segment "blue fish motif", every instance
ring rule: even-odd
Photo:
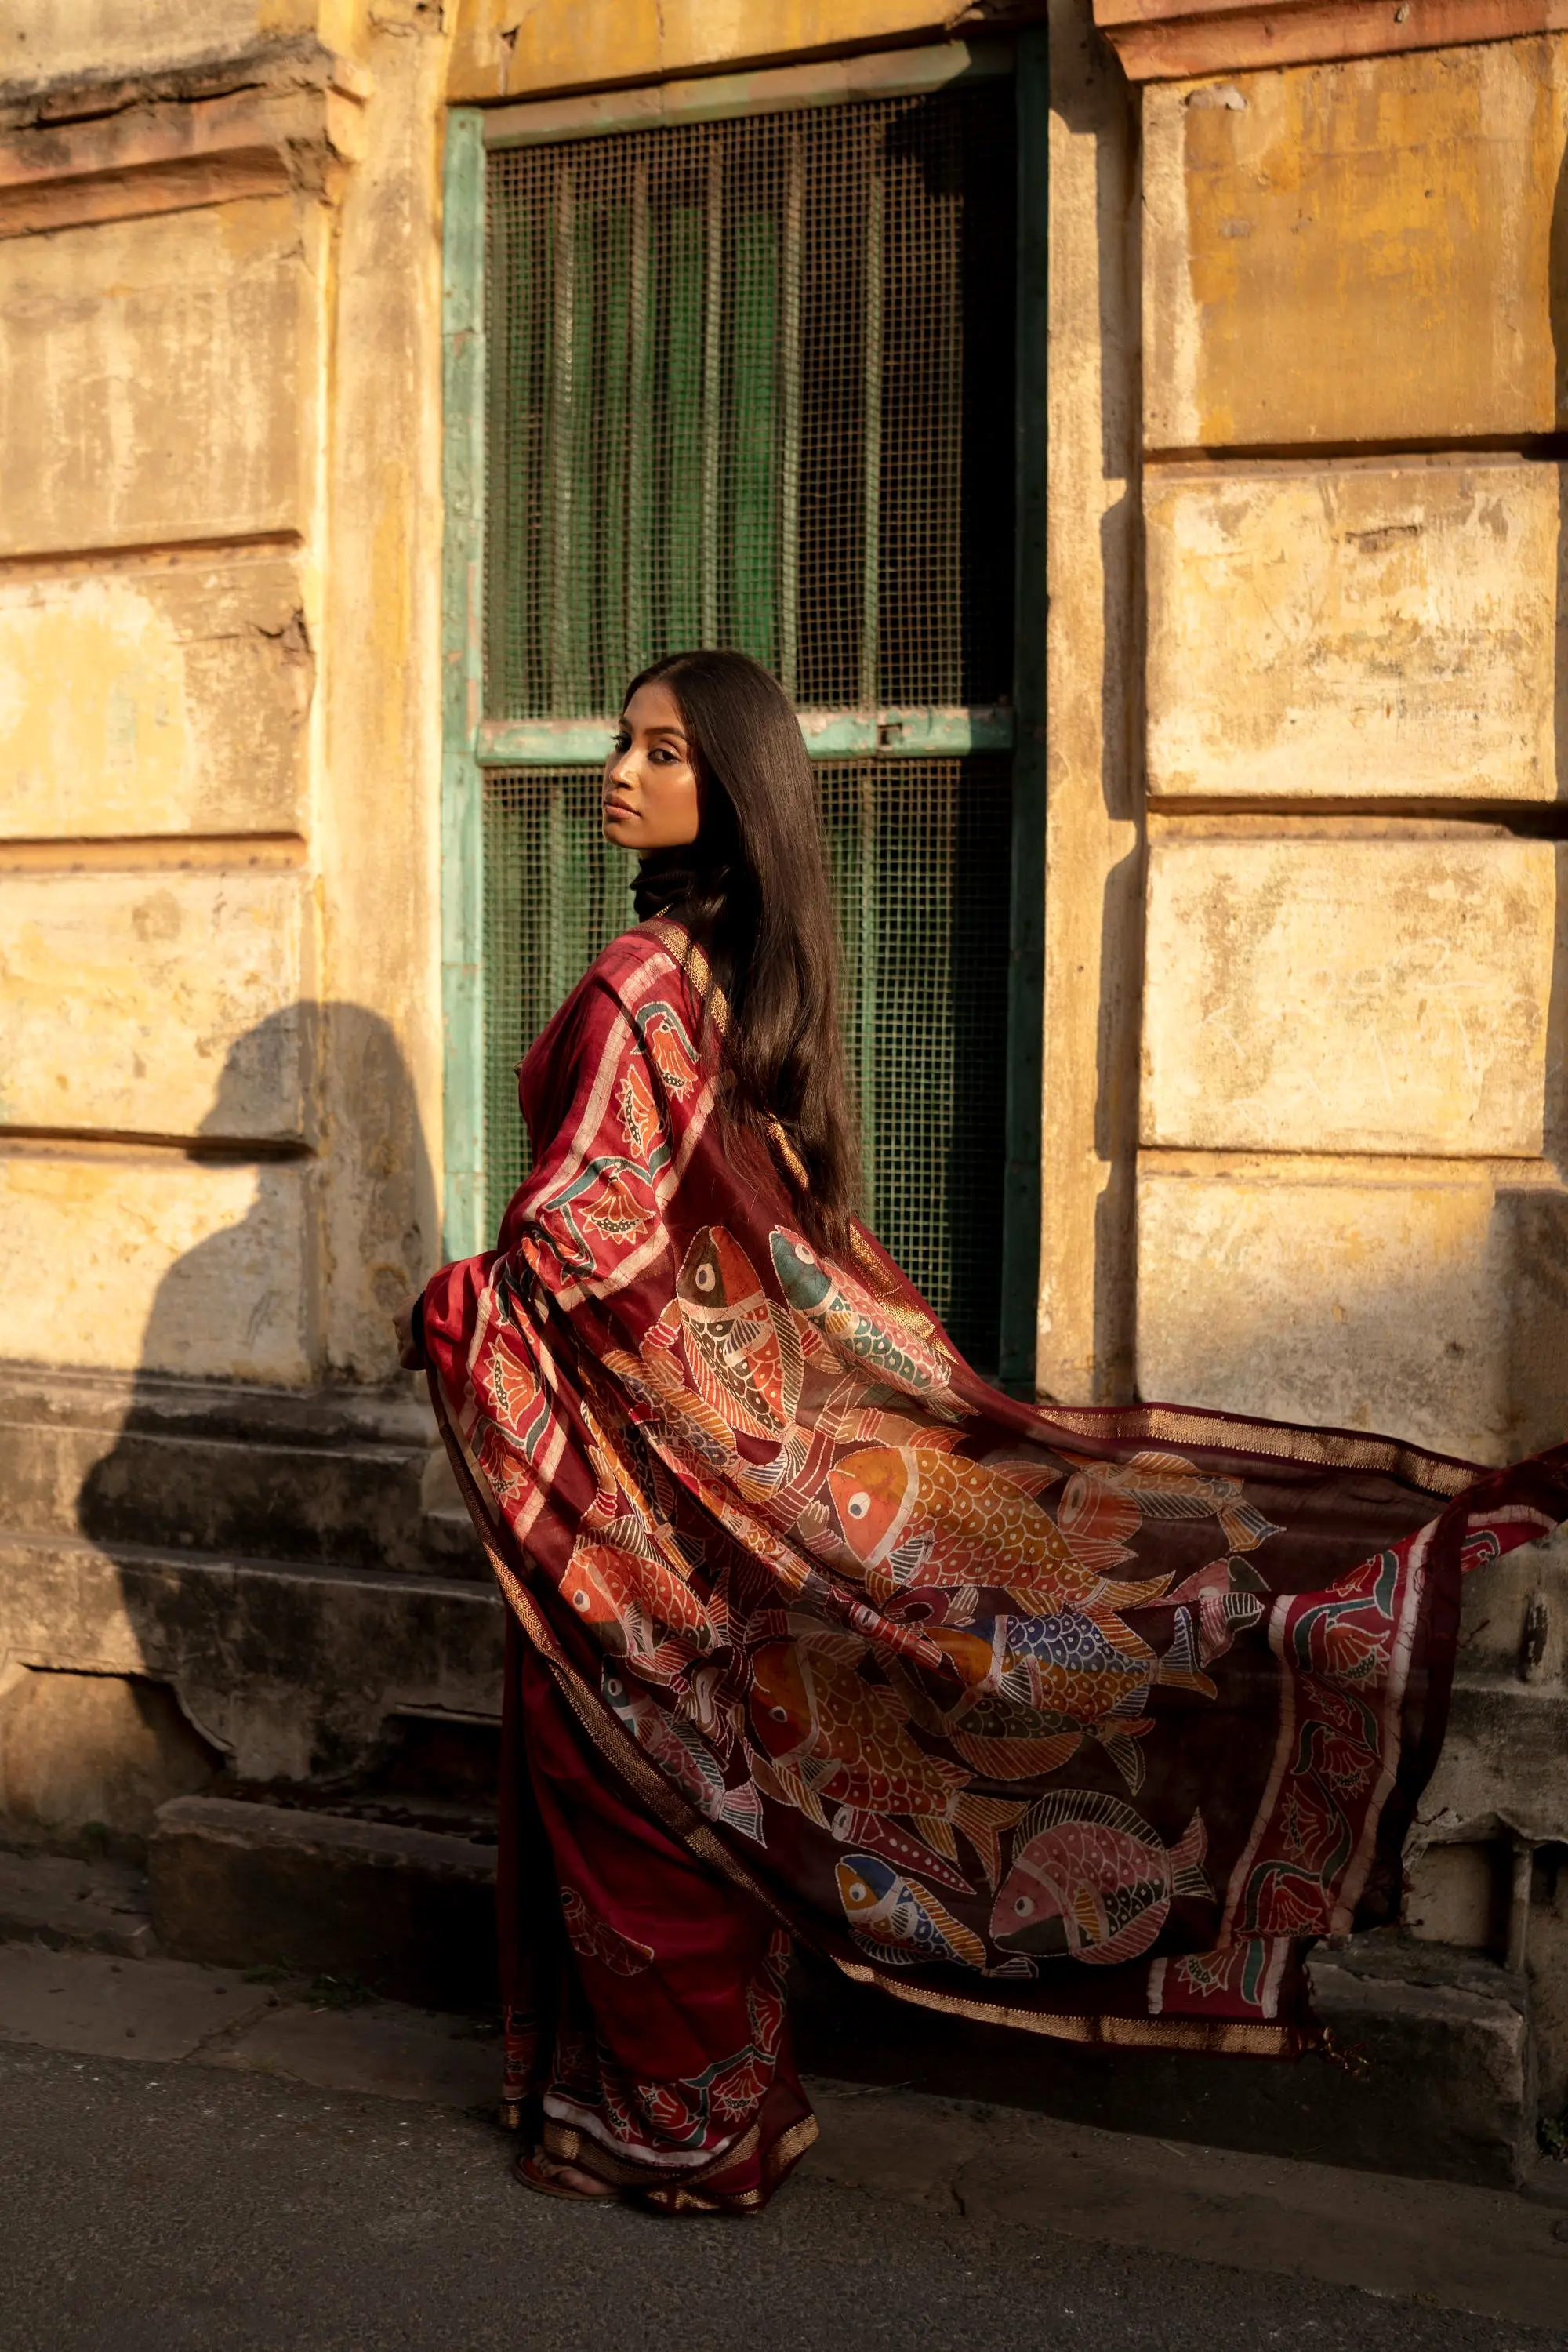
[[[988,1964],[984,1942],[973,1930],[955,1918],[933,1894],[877,1856],[861,1853],[841,1859],[835,1873],[841,1904],[855,1940],[886,1964],[911,1967],[950,1960],[983,1972]]]
[[[1011,1620],[1005,1633],[1005,1669],[998,1683],[1002,1692],[1049,1704],[1043,1692],[1048,1688],[1058,1704],[1074,1712],[1068,1677],[1114,1676],[1130,1696],[1136,1688],[1153,1686],[1191,1690],[1212,1698],[1215,1685],[1198,1670],[1192,1617],[1184,1607],[1174,1612],[1172,1642],[1163,1657],[1110,1612],[1067,1610],[1050,1615]]]
[[[894,1336],[889,1318],[878,1318],[845,1286],[805,1239],[783,1228],[774,1228],[769,1239],[773,1269],[789,1304],[818,1327],[837,1352],[868,1366],[895,1388],[915,1395],[946,1391],[948,1371],[936,1357],[921,1349],[912,1334]]]

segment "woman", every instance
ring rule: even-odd
[[[816,2132],[788,2050],[784,1969],[797,1935],[853,1977],[911,2002],[1073,2040],[1290,2055],[1313,2036],[1301,1960],[1309,1940],[1395,1915],[1402,1836],[1441,1740],[1463,1574],[1568,1516],[1568,1447],[1500,1474],[1376,1438],[1165,1407],[1032,1410],[985,1387],[856,1216],[854,1132],[837,1038],[833,924],[807,759],[783,690],[743,656],[677,655],[634,680],[605,778],[605,834],[640,855],[637,927],[608,947],[530,1052],[520,1076],[535,1161],[490,1253],[435,1276],[408,1337],[509,1608],[500,1894],[510,2114],[543,2117],[517,2162],[526,2182],[555,2195],[637,2195],[669,2211],[756,2209]]]

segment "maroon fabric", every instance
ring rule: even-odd
[[[791,1937],[773,1915],[697,1864],[685,1847],[626,1800],[514,1622],[507,1644],[498,1906],[505,2040],[504,2105],[517,2122],[540,2120],[546,2151],[676,2210],[743,2210],[759,2207],[816,2134],[791,2056],[785,1992]]]
[[[1300,1961],[1310,1941],[1394,1915],[1402,1835],[1441,1741],[1463,1576],[1568,1516],[1568,1447],[1495,1474],[1386,1439],[1172,1406],[1034,1410],[985,1386],[868,1233],[831,1261],[804,1237],[784,1137],[739,1165],[714,1108],[718,1007],[682,934],[653,922],[607,949],[528,1058],[521,1085],[535,1159],[492,1253],[441,1271],[424,1299],[433,1393],[462,1484],[524,1643],[514,1781],[534,1788],[540,1826],[516,1828],[521,1874],[584,1904],[562,1973],[552,2077],[574,2114],[630,2114],[638,2164],[685,2160],[690,2098],[650,2104],[623,2081],[690,2083],[737,2063],[756,2072],[755,2114],[786,2077],[766,2010],[761,1920],[786,1923],[850,1975],[911,2001],[1074,2040],[1288,2055],[1312,2033]],[[617,1935],[653,1952],[646,1980],[605,1958]],[[599,2092],[579,2056],[591,2011]],[[750,1987],[745,2017],[715,1987]]]

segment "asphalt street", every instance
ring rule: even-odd
[[[444,2352],[786,2352],[964,2347],[964,2352],[1014,2352],[1070,2344],[1074,2352],[1194,2352],[1278,2345],[1297,2352],[1523,2352],[1568,2343],[1568,2336],[1333,2286],[1057,2236],[1036,2227],[991,2227],[802,2176],[758,2220],[671,2220],[548,2202],[518,2189],[508,2174],[511,2143],[477,2112],[331,2092],[267,2076],[0,2044],[0,2344],[8,2352],[345,2352],[402,2347]]]

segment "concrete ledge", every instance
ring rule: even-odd
[[[158,1949],[152,1927],[146,1874],[131,1864],[106,1862],[87,1863],[48,1854],[0,1853],[0,1941],[26,1939],[51,1948],[91,1950],[140,1959],[153,1955]]]
[[[162,1946],[178,1958],[231,1966],[260,1964],[349,1979],[384,1995],[448,2010],[491,2004],[495,1999],[494,1847],[426,1832],[219,1799],[174,1800],[161,1809],[148,1853],[153,1923]]]
[[[172,1685],[196,1730],[229,1757],[239,1778],[249,1781],[298,1780],[358,1769],[373,1753],[389,1715],[409,1712],[459,1720],[494,1722],[500,1716],[503,1607],[492,1583],[216,1557],[117,1544],[111,1551],[81,1539],[0,1533],[0,1653],[23,1664],[96,1673],[142,1675]]]
[[[1503,2189],[1518,2186],[1534,2156],[1533,2088],[1524,1984],[1491,1963],[1435,1946],[1384,1948],[1372,1937],[1311,1965],[1318,2008],[1334,2038],[1338,2059],[1311,2054],[1294,2063],[1172,2053],[1094,2051],[914,2011],[846,1982],[809,1958],[797,1968],[797,2053],[802,2067],[851,2080],[1040,2111],[1073,2122],[1362,2169]]]
[[[489,1574],[465,1516],[430,1508],[426,1495],[433,1463],[444,1469],[429,1405],[416,1391],[287,1391],[169,1377],[78,1374],[0,1366],[0,1526],[25,1530],[308,1562],[423,1572]]]

